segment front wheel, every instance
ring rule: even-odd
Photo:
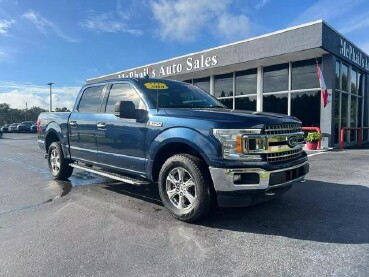
[[[188,154],[178,154],[169,158],[163,165],[159,174],[159,193],[163,203],[173,216],[180,220],[188,222],[193,222],[206,216],[210,211],[212,199],[211,186],[211,180],[209,177],[208,170],[203,162],[196,157]]]
[[[53,142],[50,146],[48,150],[48,163],[50,171],[53,176],[56,180],[65,180],[69,178],[72,174],[73,173],[73,169],[74,168],[69,165],[70,162],[66,159],[65,158],[61,147],[61,143],[59,142]]]

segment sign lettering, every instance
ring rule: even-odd
[[[341,55],[350,60],[357,65],[362,68],[369,71],[369,59],[365,54],[350,43],[345,40],[342,37],[340,40],[340,51],[339,51]]]
[[[117,76],[120,78],[142,78],[146,76],[153,77],[164,77],[169,76],[175,74],[181,73],[185,70],[189,72],[196,70],[204,69],[212,67],[218,64],[218,58],[216,55],[212,56],[201,55],[199,58],[189,57],[186,59],[184,64],[174,62],[173,64],[164,66],[155,67],[155,68],[151,67],[147,67],[140,70],[134,70],[127,73],[122,73]]]

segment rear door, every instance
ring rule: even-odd
[[[132,101],[137,109],[146,109],[145,104],[131,84],[122,82],[118,83],[112,85],[106,99],[106,107],[102,108],[104,113],[100,114],[97,121],[97,137],[98,159],[99,163],[106,165],[115,170],[136,173],[142,173],[145,169],[145,146],[146,122],[139,122],[135,119],[120,118],[114,115],[114,107],[117,102],[122,101]]]
[[[72,158],[88,162],[97,162],[97,147],[96,143],[97,117],[101,107],[101,100],[104,89],[104,85],[97,85],[85,88],[76,109],[71,114],[69,121],[69,130],[70,150]]]

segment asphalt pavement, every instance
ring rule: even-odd
[[[310,157],[311,171],[304,182],[298,183],[288,192],[278,199],[251,207],[220,209],[214,211],[212,217],[195,224],[183,223],[171,217],[161,203],[155,185],[134,186],[118,182],[77,170],[68,182],[54,181],[49,173],[44,154],[37,146],[35,134],[5,134],[0,141],[0,276],[315,276],[369,276],[369,153],[369,149],[356,149],[324,152]]]

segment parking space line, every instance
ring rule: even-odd
[[[324,152],[320,152],[309,154],[308,153],[308,157],[312,157],[312,156],[328,153],[326,151]]]

